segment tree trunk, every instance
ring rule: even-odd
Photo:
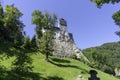
[[[48,62],[50,60],[48,59],[49,53],[47,51],[45,60]]]

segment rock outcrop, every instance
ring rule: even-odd
[[[58,27],[55,28],[54,44],[54,50],[53,55],[59,57],[69,57],[73,54],[74,54],[78,57],[76,58],[81,58],[82,56],[85,60],[89,61],[87,59],[76,45],[74,41],[72,33],[69,33],[67,29],[67,22],[62,18],[61,18],[58,23]]]

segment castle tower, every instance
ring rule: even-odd
[[[58,26],[60,29],[61,30],[66,32],[67,30],[67,23],[65,19],[61,18],[60,18],[58,22]]]

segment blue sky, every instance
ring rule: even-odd
[[[43,11],[48,10],[51,14],[54,13],[59,17],[57,18],[61,18],[61,17],[67,20],[68,27],[68,31],[72,33],[74,37],[74,40],[76,44],[80,49],[84,49],[90,47],[98,46],[103,44],[104,43],[111,42],[115,42],[119,40],[119,37],[115,35],[115,33],[114,32],[119,30],[119,27],[116,25],[115,24],[113,20],[112,21],[112,16],[113,12],[118,11],[120,6],[120,4],[112,5],[105,5],[100,9],[96,8],[94,3],[90,2],[90,0],[2,0],[2,5],[4,6],[7,4],[15,4],[16,7],[24,14],[22,18],[21,19],[24,23],[26,26],[24,29],[29,36],[32,37],[35,33],[34,31],[35,25],[32,25],[31,22],[32,17],[31,15],[34,10],[39,10]]]

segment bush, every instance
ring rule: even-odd
[[[77,59],[77,55],[76,54],[72,54],[71,53],[70,58],[75,59]]]

